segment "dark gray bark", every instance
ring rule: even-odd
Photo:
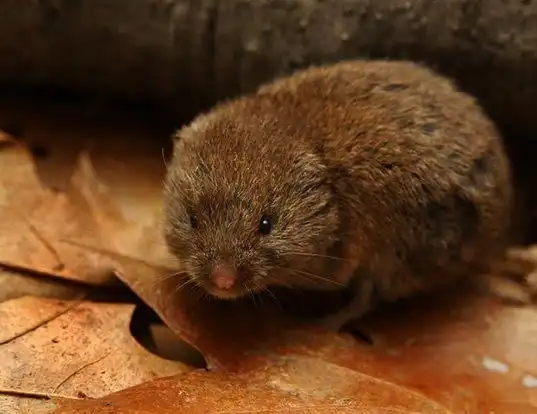
[[[179,100],[197,109],[218,99],[251,89],[261,82],[305,65],[354,57],[376,57],[407,58],[425,62],[457,80],[463,88],[479,97],[493,118],[502,126],[517,133],[537,132],[537,0],[179,0],[0,0],[0,81],[28,84],[42,84],[97,91],[135,97]]]

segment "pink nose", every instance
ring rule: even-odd
[[[218,264],[212,269],[210,277],[211,277],[212,281],[217,288],[225,290],[228,290],[232,288],[236,282],[237,278],[237,271],[231,267],[225,264]]]

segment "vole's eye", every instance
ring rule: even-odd
[[[259,224],[259,228],[258,229],[261,234],[269,235],[272,230],[273,224],[272,219],[271,217],[267,215],[263,215]]]
[[[191,227],[195,229],[195,227],[196,229],[198,224],[197,217],[196,215],[191,215],[189,219],[190,221]]]

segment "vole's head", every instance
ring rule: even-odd
[[[223,109],[201,117],[179,132],[172,161],[169,166],[165,187],[165,238],[170,250],[179,260],[193,282],[212,295],[223,299],[232,299],[265,289],[268,285],[307,286],[321,283],[322,276],[308,271],[333,244],[338,224],[338,211],[325,168],[320,158],[291,136],[274,121],[262,116],[234,116],[232,111]]]

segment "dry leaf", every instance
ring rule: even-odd
[[[4,397],[0,396],[0,409],[2,413],[11,414],[50,414],[55,409],[56,405],[51,401],[44,399],[33,399],[29,398],[23,399],[15,397]]]
[[[430,297],[416,298],[393,309],[388,307],[362,320],[361,325],[374,342],[371,348],[350,337],[316,331],[289,318],[284,321],[276,307],[260,306],[253,303],[218,301],[201,302],[175,290],[169,279],[157,289],[152,283],[162,277],[162,270],[156,270],[133,259],[123,258],[119,274],[163,319],[169,327],[203,354],[212,369],[228,371],[256,373],[261,368],[266,355],[285,355],[304,354],[338,364],[380,379],[388,380],[421,392],[455,412],[485,412],[491,410],[497,413],[532,412],[537,409],[537,388],[526,385],[524,378],[537,378],[537,310],[533,308],[510,308],[494,298],[483,296],[468,287],[462,287]]]
[[[162,149],[155,137],[155,131],[140,123],[133,123],[131,117],[97,113],[89,108],[82,109],[68,105],[29,105],[24,102],[0,102],[0,125],[16,124],[18,133],[29,145],[10,145],[0,147],[0,162],[2,169],[0,180],[0,213],[4,219],[0,223],[0,263],[14,270],[31,271],[45,277],[59,277],[93,285],[117,284],[111,264],[106,257],[65,242],[63,240],[76,240],[118,251],[132,253],[133,248],[144,254],[163,246],[155,246],[144,234],[148,228],[152,228],[154,216],[160,204],[160,186],[164,171]],[[5,133],[6,141],[15,142]],[[29,149],[38,154],[33,158]]]
[[[0,163],[2,167],[0,178],[0,213],[2,217],[0,224],[0,263],[12,269],[29,270],[50,277],[59,277],[95,285],[112,283],[113,277],[110,271],[105,271],[107,265],[102,256],[98,256],[90,252],[86,253],[60,242],[60,237],[97,237],[99,228],[91,214],[83,205],[76,205],[63,193],[58,193],[44,187],[35,175],[31,156],[23,145],[12,145],[0,149]]]
[[[146,413],[243,413],[249,412],[262,413],[380,413],[409,413],[448,414],[449,410],[413,391],[370,376],[313,358],[294,356],[267,361],[263,368],[253,372],[233,374],[195,372],[154,381],[93,401],[72,401],[60,400],[56,414],[123,413],[137,414]]]
[[[310,343],[304,335],[294,341],[299,349],[309,349],[308,355],[320,358],[418,390],[456,412],[480,413],[484,412],[505,413],[537,413],[537,384],[532,385],[529,379],[537,377],[537,308],[517,308],[506,306],[498,299],[479,295],[470,289],[457,288],[435,296],[415,299],[370,315],[361,322],[360,327],[371,336],[374,345],[365,352],[360,352],[349,343],[325,341],[323,347],[315,336]]]
[[[71,301],[28,297],[0,303],[0,318],[3,328],[0,339],[0,359],[2,366],[0,373],[0,395],[8,393],[14,394],[49,395],[60,395],[68,397],[99,397],[155,378],[190,371],[190,367],[180,362],[165,360],[146,351],[130,334],[129,325],[134,306],[129,304],[111,304]],[[3,399],[13,404],[12,396]]]

